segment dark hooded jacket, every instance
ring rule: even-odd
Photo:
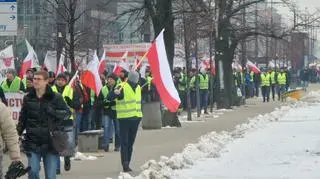
[[[25,151],[34,152],[45,152],[49,151],[55,153],[56,153],[50,144],[50,138],[49,127],[48,123],[51,119],[53,131],[57,129],[62,130],[63,128],[63,121],[70,118],[71,112],[60,94],[54,93],[51,88],[47,85],[45,95],[41,98],[37,98],[36,92],[34,88],[24,97],[17,128],[20,137],[25,129],[27,131],[24,135],[23,147]]]

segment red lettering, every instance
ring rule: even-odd
[[[15,100],[11,98],[9,100],[8,98],[8,103],[10,107],[14,107]]]
[[[18,106],[21,107],[23,103],[23,99],[18,99]]]
[[[15,101],[15,105],[16,107],[20,107],[22,104],[22,99],[16,98]]]
[[[12,112],[12,116],[13,120],[18,120],[19,114],[18,112]]]

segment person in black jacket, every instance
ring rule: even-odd
[[[0,85],[0,96],[2,103],[3,103],[7,106],[8,105],[7,100],[3,91],[2,87]]]
[[[41,158],[43,158],[45,175],[45,178],[56,178],[56,172],[58,153],[52,146],[50,138],[51,138],[50,131],[55,130],[63,130],[63,121],[69,119],[71,115],[71,113],[67,105],[60,94],[54,93],[49,85],[49,76],[47,72],[43,71],[40,71],[35,73],[33,80],[34,87],[24,98],[17,128],[20,137],[25,129],[27,131],[24,135],[23,146],[28,160],[28,164],[31,168],[29,172],[29,178],[35,179],[39,178],[40,164]],[[53,123],[49,130],[49,121]]]

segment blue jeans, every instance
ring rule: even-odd
[[[95,124],[94,115],[95,109],[92,107],[89,112],[88,117],[88,130],[94,130],[95,128]]]
[[[41,158],[43,158],[44,169],[45,173],[45,178],[48,179],[56,179],[56,169],[57,159],[58,155],[57,154],[49,153],[50,152],[42,153],[28,152],[27,154],[28,162],[28,166],[32,167],[31,168],[28,174],[28,178],[31,179],[40,179],[39,173],[40,171],[40,166]]]
[[[123,168],[125,168],[129,167],[132,155],[133,149],[133,145],[135,141],[136,136],[141,118],[134,118],[130,119],[119,119],[120,134],[121,150],[121,160]]]
[[[190,92],[191,102],[191,108],[194,109],[197,107],[196,96],[196,91],[192,91]]]
[[[81,120],[82,122],[82,112],[77,112],[76,115],[76,132],[75,130],[76,136],[82,131]]]
[[[103,127],[104,131],[103,142],[103,147],[105,148],[109,147],[110,138],[112,138],[114,132],[115,136],[115,148],[119,148],[120,146],[120,136],[119,127],[119,123],[117,119],[112,119],[107,115],[103,115]]]
[[[200,90],[200,99],[201,109],[205,109],[203,110],[207,111],[208,103],[208,90]]]
[[[89,113],[90,109],[86,109],[84,110],[83,110],[81,119],[81,123],[80,132],[87,131],[89,130]]]

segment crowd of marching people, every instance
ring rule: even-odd
[[[264,67],[255,72],[249,68],[246,68],[242,70],[233,69],[233,83],[234,91],[237,95],[245,98],[249,98],[262,96],[263,102],[269,102],[271,98],[273,101],[278,100],[280,101],[282,94],[289,90],[290,85],[293,81],[291,71],[285,67],[279,68],[272,68]],[[180,111],[187,110],[187,88],[189,85],[190,93],[191,109],[195,109],[199,100],[200,108],[205,114],[208,114],[208,104],[211,99],[215,102],[214,94],[212,99],[209,97],[210,91],[210,85],[212,84],[213,92],[216,85],[215,74],[208,69],[202,68],[199,70],[193,69],[187,74],[186,74],[185,68],[176,67],[173,72],[173,77],[176,88],[178,90],[181,101]],[[303,68],[298,75],[299,79],[297,80],[298,86],[306,88],[310,82],[317,82],[319,78],[315,70],[311,68]],[[196,91],[196,78],[198,74],[199,80],[199,99],[197,98]],[[187,86],[187,75],[189,78],[189,83]],[[209,78],[211,74],[213,78]]]
[[[137,71],[130,71],[122,70],[120,74],[109,73],[100,73],[102,88],[98,95],[91,89],[82,84],[80,79],[81,73],[71,74],[67,72],[57,74],[30,67],[23,79],[19,78],[14,70],[7,70],[6,79],[0,84],[0,96],[3,104],[8,105],[5,93],[21,93],[25,94],[17,128],[17,133],[22,141],[22,147],[28,159],[29,173],[29,179],[39,179],[40,163],[43,159],[46,178],[54,178],[61,173],[60,157],[64,157],[64,171],[72,170],[70,157],[74,156],[78,135],[82,132],[103,129],[103,148],[105,152],[120,151],[121,161],[124,172],[131,172],[130,163],[133,150],[133,146],[140,122],[143,116],[141,106],[145,103],[160,100],[153,79],[150,69],[146,69],[145,75],[141,76]],[[291,73],[285,68],[276,69],[272,68],[262,68],[258,73],[248,69],[238,71],[234,68],[233,75],[233,82],[234,91],[240,96],[247,98],[258,97],[261,89],[263,102],[281,100],[281,95],[290,89]],[[209,93],[211,83],[215,89],[215,75],[208,69],[202,68],[198,71],[194,68],[187,75],[185,69],[175,68],[173,72],[173,81],[181,99],[181,111],[187,108],[187,87],[190,87],[191,108],[195,109],[199,100],[201,110],[208,114]],[[311,79],[308,69],[303,69],[300,73],[300,82],[306,86]],[[61,143],[67,138],[68,148],[62,150]],[[199,87],[199,99],[197,99],[196,90],[197,85]],[[67,134],[66,138],[58,132],[63,130]],[[199,81],[197,84],[197,76]]]
[[[152,82],[152,77],[149,69],[146,70],[145,78],[141,78],[141,75],[135,71],[128,72],[124,70],[121,71],[120,75],[101,73],[100,78],[103,86],[99,95],[96,95],[93,90],[82,84],[79,78],[73,78],[71,74],[67,72],[56,75],[52,72],[47,72],[33,68],[27,70],[25,78],[21,79],[17,76],[14,70],[8,70],[6,74],[7,78],[2,83],[0,89],[1,98],[4,104],[8,104],[4,93],[24,93],[25,95],[17,127],[18,135],[22,138],[23,149],[28,159],[28,164],[31,168],[29,172],[29,178],[35,179],[39,178],[40,165],[41,157],[44,163],[44,170],[47,178],[53,178],[61,173],[60,164],[60,156],[64,156],[64,167],[65,171],[71,170],[71,162],[70,158],[74,154],[77,143],[77,137],[80,132],[103,129],[103,149],[107,152],[112,150],[117,152],[120,151],[123,170],[125,173],[131,171],[130,167],[130,163],[135,139],[142,116],[141,104],[144,102],[159,100],[159,96],[154,92],[155,88]],[[65,152],[57,151],[59,144],[55,144],[53,139],[55,130],[61,130],[66,131],[67,135],[69,149]],[[111,147],[111,142],[115,144]]]

